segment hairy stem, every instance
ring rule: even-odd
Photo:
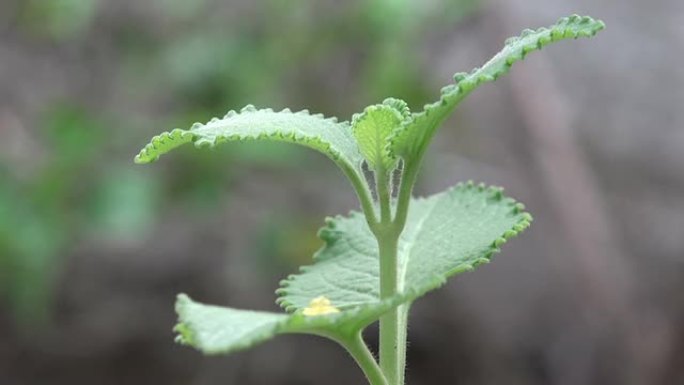
[[[368,185],[359,175],[354,169],[343,167],[343,172],[351,182],[361,204],[362,210],[369,226],[374,233],[378,221],[376,216],[372,198]]]
[[[405,339],[402,343],[400,336],[405,335],[405,331],[401,331],[401,327],[399,309],[395,308],[384,315],[380,318],[380,334],[379,338],[380,344],[380,365],[387,378],[390,385],[402,385],[398,382],[401,376],[400,372],[405,363],[400,362],[401,353],[404,349]],[[392,235],[379,239],[380,255],[380,290],[381,298],[387,298],[397,294],[397,238]]]
[[[399,232],[393,231],[394,227],[392,223],[390,186],[390,174],[382,167],[378,167],[375,174],[377,192],[381,214],[381,221],[375,234],[378,241],[380,260],[380,295],[382,299],[388,298],[398,294],[398,262],[397,249]],[[402,341],[402,337],[406,334],[405,330],[401,330],[400,313],[399,309],[394,309],[380,318],[380,365],[390,385],[400,385],[401,373],[404,363],[402,359],[405,346],[405,337]]]
[[[380,211],[381,217],[380,221],[382,225],[387,226],[391,223],[392,217],[391,211],[390,181],[391,174],[382,166],[377,168],[375,173],[377,194],[380,205]]]
[[[368,348],[364,340],[360,331],[350,339],[339,341],[354,359],[365,375],[370,385],[390,385],[384,375],[375,358]]]
[[[409,205],[412,195],[413,188],[416,181],[418,171],[420,167],[420,161],[415,161],[411,162],[405,162],[404,168],[401,179],[397,201],[396,214],[393,223],[395,232],[399,234],[403,231],[407,218]]]
[[[380,286],[381,298],[392,296],[398,292],[398,240],[405,226],[408,214],[409,205],[420,164],[420,160],[412,162],[405,162],[398,194],[395,217],[388,224],[381,226],[386,232],[377,234],[380,252]],[[380,318],[380,364],[390,385],[403,385],[406,359],[407,324],[409,304],[397,307]],[[388,206],[390,198],[388,194],[387,198]],[[385,186],[389,185],[386,180]]]
[[[405,376],[406,356],[407,335],[408,325],[408,313],[410,308],[410,304],[405,304],[400,306],[396,309],[397,315],[398,332],[396,338],[398,348],[397,349],[398,375],[397,384],[403,385]]]

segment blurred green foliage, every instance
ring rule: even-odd
[[[26,0],[22,5],[19,15],[23,26],[27,27],[31,32],[58,40],[64,40],[76,38],[81,33],[85,31],[89,26],[95,15],[99,1],[97,0]]]
[[[52,41],[58,49],[87,51],[97,45],[117,61],[107,74],[114,81],[102,83],[101,93],[115,96],[98,102],[76,92],[44,105],[30,124],[37,128],[31,132],[46,151],[46,157],[30,175],[14,175],[12,161],[0,157],[0,295],[9,301],[20,321],[44,321],[49,314],[50,297],[61,267],[77,241],[94,237],[128,242],[146,238],[159,221],[163,206],[185,205],[206,215],[216,215],[216,206],[229,195],[233,173],[242,163],[287,171],[301,165],[307,159],[297,147],[278,144],[228,145],[217,154],[189,151],[171,160],[166,174],[132,165],[132,156],[148,136],[163,128],[184,127],[250,103],[260,106],[303,108],[344,116],[393,94],[416,106],[436,92],[425,88],[418,51],[426,32],[441,26],[449,27],[477,9],[477,0],[439,1],[380,0],[356,2],[319,2],[305,0],[221,3],[205,1],[156,0],[142,3],[122,2],[120,8],[105,0],[30,0],[17,2],[17,31],[36,42]],[[309,224],[276,227],[265,223],[264,253],[294,259],[283,264],[296,265],[315,248],[309,239],[276,232],[310,228]],[[289,245],[282,239],[296,239]]]

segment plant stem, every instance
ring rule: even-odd
[[[376,216],[372,197],[367,183],[361,179],[358,173],[353,168],[342,167],[344,173],[352,183],[355,191],[361,204],[362,210],[370,228],[374,231],[378,221]]]
[[[375,234],[377,238],[380,257],[380,298],[384,299],[392,297],[398,293],[398,257],[397,252],[399,232],[395,231],[392,222],[390,186],[390,176],[383,167],[378,167],[375,174],[376,180],[376,189],[380,206],[381,221]],[[393,309],[380,318],[380,365],[390,385],[400,385],[401,372],[404,365],[402,361],[403,351],[405,347],[405,339],[400,339],[406,332],[401,330],[400,309]]]
[[[395,217],[388,222],[383,220],[380,227],[382,231],[375,234],[378,240],[380,259],[380,294],[382,299],[394,296],[400,289],[398,279],[398,241],[406,223],[413,187],[416,181],[420,161],[416,161],[405,164],[398,194]],[[380,365],[390,385],[404,385],[404,379],[406,359],[407,324],[409,305],[402,305],[389,312],[380,318]],[[381,217],[385,219],[382,211],[383,203],[383,198],[387,199],[387,215],[392,216],[389,212],[390,195],[383,196],[378,189],[381,206]],[[389,181],[384,179],[380,185],[389,186]]]
[[[380,334],[379,339],[380,365],[390,385],[403,385],[398,382],[401,377],[401,369],[405,364],[400,362],[401,352],[405,347],[405,340],[401,341],[400,336],[406,333],[401,330],[400,315],[399,308],[394,308],[380,318]],[[382,299],[388,298],[394,296],[397,292],[397,238],[393,234],[379,239],[380,257],[380,295]]]
[[[386,227],[390,225],[392,219],[391,206],[390,185],[389,187],[390,179],[390,175],[386,169],[382,166],[379,166],[376,171],[376,189],[380,206],[380,213],[381,217],[380,224]]]
[[[389,385],[389,384],[377,362],[365,343],[360,330],[354,337],[340,342],[355,360],[358,365],[363,371],[370,385]]]
[[[407,329],[408,315],[410,304],[405,304],[400,306],[396,310],[397,314],[396,319],[398,332],[396,336],[397,346],[397,357],[398,369],[397,367],[398,375],[397,384],[403,385],[404,383],[406,360]]]
[[[401,234],[406,223],[409,205],[412,195],[413,188],[416,181],[418,171],[420,167],[420,161],[406,162],[404,168],[402,175],[397,201],[396,214],[394,220],[395,231]]]

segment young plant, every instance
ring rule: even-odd
[[[302,111],[258,109],[250,105],[204,124],[197,123],[188,130],[176,129],[155,137],[136,157],[136,163],[147,163],[183,144],[192,142],[198,147],[213,147],[227,141],[270,140],[299,144],[319,151],[336,163],[355,189],[363,211],[327,219],[318,236],[326,243],[313,257],[314,263],[282,281],[277,301],[287,313],[251,311],[201,304],[182,294],[178,296],[176,308],[179,318],[177,341],[195,348],[206,354],[223,354],[245,349],[285,333],[303,333],[326,337],[342,345],[356,361],[371,385],[403,385],[406,353],[407,319],[411,304],[422,295],[443,285],[449,277],[467,271],[489,260],[507,240],[528,227],[532,219],[520,203],[504,196],[501,188],[465,183],[427,198],[412,198],[412,192],[424,154],[438,127],[464,98],[478,86],[496,79],[527,54],[561,39],[593,36],[605,26],[601,21],[575,15],[558,20],[552,27],[523,31],[521,36],[508,39],[502,51],[480,68],[454,76],[455,83],[442,88],[440,100],[412,114],[404,101],[391,98],[367,108],[348,123]],[[380,323],[378,362],[362,338],[362,330],[378,319]],[[364,166],[373,173],[374,186],[370,186],[364,172]],[[400,180],[395,189],[392,180],[397,173]]]

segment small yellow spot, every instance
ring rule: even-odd
[[[306,316],[316,316],[338,313],[341,311],[332,305],[330,300],[324,296],[320,296],[311,300],[308,307],[304,308],[302,313]]]

